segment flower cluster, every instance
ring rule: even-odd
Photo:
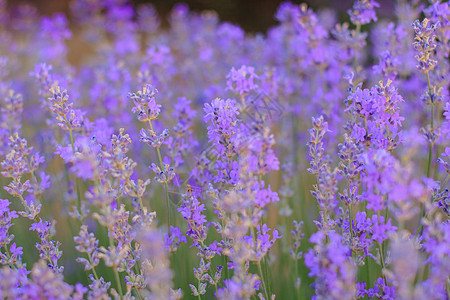
[[[429,19],[424,19],[421,23],[418,19],[413,23],[413,27],[415,32],[415,40],[413,44],[414,48],[419,54],[415,56],[416,60],[420,63],[416,66],[422,73],[426,73],[434,69],[437,63],[437,61],[432,58],[434,51],[437,46],[435,32],[437,24],[433,24]]]
[[[130,0],[72,0],[67,12],[44,17],[31,5],[0,0],[0,159],[2,191],[0,202],[0,299],[261,299],[448,299],[450,266],[450,118],[449,1],[391,1],[355,0],[346,17],[331,9],[316,11],[304,4],[282,3],[275,14],[276,24],[263,33],[247,34],[240,26],[221,21],[216,11],[194,12],[185,4],[177,4],[163,21],[152,4],[137,4]]]

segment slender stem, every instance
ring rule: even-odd
[[[117,287],[120,297],[120,299],[123,299],[123,293],[121,284],[120,279],[119,273],[118,272],[116,266],[113,267],[114,275]],[[112,249],[114,247],[114,243],[112,238],[113,237],[109,236],[109,244]]]
[[[91,265],[94,277],[97,280],[99,280],[99,278],[95,270],[95,266],[94,268],[92,257],[90,253],[88,253],[88,257],[90,264]]]
[[[426,74],[427,78],[428,94],[430,98],[431,104],[431,132],[433,135],[434,131],[434,97],[432,93],[429,70]],[[427,177],[431,176],[430,175],[432,156],[434,143],[432,140],[429,146],[428,162],[427,167]]]
[[[434,97],[432,93],[430,78],[429,71],[426,74],[427,78],[427,82],[428,92],[431,102],[431,127],[433,130],[434,126]]]
[[[157,147],[154,148],[156,148],[159,161],[162,171],[164,171],[164,167],[159,147],[158,145]],[[155,133],[155,132],[152,125],[151,120],[148,120],[148,123],[150,128],[153,133]]]
[[[428,94],[430,98],[431,102],[431,132],[433,135],[434,131],[434,98],[431,89],[430,77],[429,72],[428,70],[426,74],[427,78]],[[431,140],[428,150],[428,157],[426,173],[428,178],[430,177],[431,171],[431,163],[432,159],[434,142],[432,141]],[[425,206],[423,202],[421,205],[421,212],[420,214],[421,218],[426,215],[425,214]],[[417,237],[419,233],[419,230],[418,230],[415,237]],[[421,229],[422,225],[420,225]],[[421,220],[418,221],[421,222]]]
[[[139,291],[136,287],[135,289],[134,287],[136,294],[140,300],[142,300],[143,299],[139,292]]]
[[[225,260],[224,264],[225,272],[224,271],[225,275],[225,279],[226,277],[227,279],[231,277],[229,277],[228,264],[228,258],[225,254],[224,257],[224,262]]]
[[[170,227],[171,222],[170,217],[170,207],[169,203],[170,199],[168,193],[168,186],[167,182],[164,183],[166,202],[167,213],[168,223],[168,230]],[[162,173],[163,171],[164,173],[165,169],[164,164],[162,158],[159,146],[156,146],[156,149],[160,165]],[[152,125],[151,120],[148,120],[148,122],[150,129],[154,132],[155,132]]]
[[[384,260],[384,256],[382,248],[382,244],[378,243],[379,245],[378,252],[379,250],[380,257],[381,271],[381,275],[385,282],[386,284],[387,282],[385,275],[383,274],[383,270],[385,266]]]
[[[120,178],[117,178],[117,196],[116,200],[117,208],[118,210],[120,205],[119,201],[120,185]]]
[[[268,295],[267,286],[266,288],[265,279],[262,271],[261,264],[259,263],[257,263],[259,273],[261,277],[261,284],[262,284],[265,296],[266,299],[270,299]]]
[[[164,188],[165,192],[166,208],[167,212],[168,226],[168,230],[170,230],[171,219],[170,216],[170,203],[169,201],[168,186],[166,182]]]
[[[269,282],[268,265],[267,258],[267,254],[266,254],[263,259],[263,264],[262,268],[264,272],[266,280],[267,280],[266,284],[269,296],[271,293],[271,288]],[[262,214],[260,221],[260,227],[262,231],[263,225],[263,216]],[[262,176],[260,173],[258,176],[258,181],[260,185],[262,181]],[[231,161],[230,163],[230,173],[231,171]]]
[[[70,127],[69,129],[69,133],[70,137],[71,145],[73,151],[73,155],[75,152],[74,142],[73,135],[73,131]]]
[[[265,282],[264,274],[263,274],[260,262],[257,263],[257,264],[259,275],[261,279],[261,283],[263,287],[263,290],[265,295],[265,299],[269,299],[267,289]],[[251,229],[253,237],[253,242],[256,246],[256,237],[255,228],[253,227],[251,227]]]
[[[216,297],[217,299],[219,294],[218,290],[218,286],[216,282],[214,285],[215,287],[216,293]]]
[[[197,291],[198,294],[197,295],[199,300],[201,300],[201,296],[200,291]],[[201,284],[200,280],[198,280],[198,286],[200,289],[200,284]]]
[[[298,264],[298,260],[293,261],[295,262],[295,272],[296,276],[295,277],[294,284],[296,291],[297,299],[301,298],[300,297],[300,286],[301,285],[297,286],[297,282],[299,278],[299,271]]]
[[[131,252],[133,259],[134,261],[135,259],[135,262],[134,266],[137,273],[137,274],[141,274],[141,273],[138,263],[136,259],[136,257],[133,252],[132,250]]]
[[[366,266],[366,270],[367,282],[368,284],[371,283],[370,269],[369,266],[369,257],[367,256],[365,257],[366,263],[365,262]]]
[[[120,278],[119,274],[116,268],[114,266],[114,273],[116,284],[118,288],[119,296],[120,294],[120,299],[123,299],[123,294],[121,285]]]
[[[160,147],[158,146],[156,147],[158,158],[163,172],[165,170],[164,165],[162,159],[161,153],[160,151]]]
[[[349,216],[350,232],[351,242],[352,244],[353,234],[353,226],[352,222],[353,223],[352,209],[352,205],[350,202],[349,209]]]
[[[22,204],[27,212],[31,211],[30,210],[27,203],[24,199],[22,195],[19,195],[19,199],[20,199]]]
[[[364,122],[366,135],[368,138],[368,122],[367,117],[364,117]],[[369,149],[369,145],[368,141],[365,141],[366,147],[367,152]]]
[[[448,174],[446,178],[442,184],[441,189],[445,187],[445,186],[448,182],[450,178],[450,174]]]
[[[65,115],[64,117],[65,121],[68,126],[72,150],[73,150],[73,154],[75,154],[75,150],[73,134],[73,129],[70,127],[69,122],[66,117]],[[79,184],[78,178],[75,175],[75,183],[76,187],[77,197],[78,210],[81,210],[81,200]]]
[[[144,205],[143,207],[142,197],[140,196],[138,196],[139,204],[142,211],[143,209]]]
[[[428,156],[427,171],[427,175],[428,179],[430,177],[431,165],[432,158],[433,146],[431,143],[429,146],[428,152]]]
[[[439,170],[439,168],[435,166],[434,169],[434,173],[432,178],[435,179],[433,178],[438,178]],[[438,144],[435,147],[435,151],[437,157],[440,152],[440,146]],[[439,125],[438,126],[439,128]]]
[[[264,257],[263,261],[264,263],[265,279],[266,277],[267,283],[268,295],[270,296],[272,293],[270,281],[269,267],[267,257],[267,253]]]

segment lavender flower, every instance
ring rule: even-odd
[[[374,9],[379,6],[378,2],[371,0],[358,0],[354,2],[352,10],[349,10],[348,13],[353,24],[367,24],[371,22],[372,21],[377,21],[377,17]]]
[[[355,266],[349,259],[350,249],[343,244],[340,236],[334,232],[329,232],[326,236],[321,230],[311,236],[310,241],[314,244],[314,248],[309,250],[305,255],[305,264],[311,270],[309,276],[317,278],[314,284],[315,294],[315,299],[326,299],[330,297],[333,299],[352,299],[356,293],[356,289],[354,281],[355,271]]]
[[[31,219],[35,219],[40,212],[41,204],[39,203],[39,199],[43,191],[49,187],[49,176],[42,172],[41,172],[39,177],[35,174],[40,164],[44,162],[44,158],[37,152],[32,154],[33,147],[28,148],[26,139],[21,139],[16,132],[14,135],[10,137],[9,152],[1,163],[2,168],[4,169],[1,174],[8,178],[12,178],[13,181],[3,188],[10,194],[19,198],[25,211],[19,212],[20,215],[25,216]],[[26,174],[31,174],[31,179],[22,182],[22,177]],[[29,195],[25,196],[25,192],[29,192]]]
[[[129,94],[129,98],[133,101],[134,105],[132,112],[138,114],[137,119],[142,122],[146,122],[154,120],[159,116],[160,110],[161,105],[156,104],[155,97],[159,92],[149,84],[148,84],[143,87],[142,91],[137,91],[139,92]]]
[[[181,228],[171,226],[170,229],[170,235],[166,233],[165,237],[166,249],[170,251],[171,252],[175,252],[182,242],[187,243],[187,241],[186,236],[183,235],[180,229]]]
[[[281,3],[275,17],[278,23],[262,34],[248,34],[237,25],[221,22],[217,12],[196,13],[184,5],[175,5],[164,27],[153,5],[132,5],[126,0],[72,0],[69,15],[40,16],[37,9],[28,4],[7,5],[6,0],[0,0],[0,160],[5,200],[0,202],[0,299],[180,299],[184,293],[187,297],[229,299],[260,299],[289,298],[340,299],[448,298],[450,145],[449,6],[445,1],[400,1],[395,4],[370,0],[356,0],[348,12],[350,23],[340,23],[343,17],[331,9],[316,11],[304,4]],[[393,11],[391,21],[376,13],[377,9]],[[63,275],[72,281],[88,282],[88,286],[65,282]],[[27,242],[29,236],[36,237],[36,249]],[[73,57],[74,46],[86,49]],[[142,151],[148,145],[154,153]]]
[[[41,218],[40,221],[31,225],[30,230],[37,232],[41,241],[40,243],[36,243],[36,247],[39,251],[40,258],[48,261],[51,269],[58,273],[62,273],[64,267],[58,265],[58,261],[61,257],[63,251],[59,250],[60,242],[51,240],[52,237],[55,233],[55,222],[43,221]]]
[[[85,270],[90,270],[95,268],[99,264],[99,260],[98,256],[99,252],[98,245],[99,242],[92,233],[88,233],[87,226],[83,225],[81,228],[79,235],[74,237],[74,240],[77,245],[76,250],[82,253],[86,253],[89,259],[81,258],[77,258],[77,262],[83,263],[85,267]]]
[[[233,67],[230,72],[227,76],[227,87],[241,96],[250,92],[258,88],[258,86],[254,81],[260,77],[255,73],[254,68],[249,66],[244,65],[237,70]]]
[[[239,112],[234,101],[230,99],[225,100],[221,99],[214,99],[210,104],[206,102],[204,109],[205,114],[204,118],[205,122],[209,122],[208,131],[208,137],[210,141],[214,143],[215,149],[214,153],[222,157],[226,157],[230,159],[235,153],[233,142],[237,129],[237,125],[238,121],[237,116]]]
[[[48,99],[50,107],[49,108],[56,116],[56,120],[59,122],[56,124],[64,130],[72,132],[74,130],[76,131],[81,129],[84,119],[84,114],[81,110],[73,109],[73,102],[68,102],[69,96],[67,90],[63,90],[58,86],[51,90],[52,96]]]
[[[427,73],[432,70],[433,70],[437,63],[437,61],[432,58],[433,52],[437,45],[435,38],[435,32],[437,24],[433,24],[426,17],[421,24],[418,19],[412,25],[414,29],[415,33],[415,40],[413,44],[415,50],[419,52],[419,54],[415,56],[416,60],[420,63],[416,67],[423,73]]]

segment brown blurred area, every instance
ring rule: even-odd
[[[129,1],[135,5],[146,3],[152,3],[159,13],[163,20],[175,4],[180,3],[185,3],[194,11],[213,10],[217,12],[221,20],[240,25],[243,29],[249,32],[264,32],[270,27],[276,24],[274,16],[278,6],[285,1],[279,0],[192,0],[188,1],[170,0],[149,1],[147,0],[134,0]],[[49,15],[58,12],[68,13],[71,0],[7,0],[10,7],[26,3],[37,7],[40,13],[44,15]],[[301,1],[295,0],[289,2],[296,3],[306,3],[315,10],[323,8],[327,8],[335,10],[338,14],[339,18],[343,20],[347,20],[346,11],[352,6],[353,0],[305,0]],[[378,15],[388,17],[392,15],[395,0],[378,0],[380,7],[377,11]]]

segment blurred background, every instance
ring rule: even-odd
[[[281,0],[193,0],[189,1],[169,0],[150,1],[148,0],[134,0],[129,1],[135,5],[146,3],[153,4],[163,21],[174,5],[178,3],[185,3],[194,11],[213,10],[217,12],[221,21],[225,21],[240,25],[246,32],[264,32],[276,23],[274,15],[280,3],[285,2]],[[70,5],[71,0],[8,0],[8,5],[11,7],[21,4],[30,4],[38,8],[39,12],[44,15],[50,15],[56,12],[60,12],[69,13]],[[304,0],[300,1],[289,1],[293,3],[306,3],[315,10],[326,8],[335,10],[338,14],[339,18],[344,21],[348,19],[346,12],[352,5],[353,0]],[[389,17],[394,14],[394,5],[396,1],[390,0],[376,0],[381,5],[376,14],[380,17]]]

